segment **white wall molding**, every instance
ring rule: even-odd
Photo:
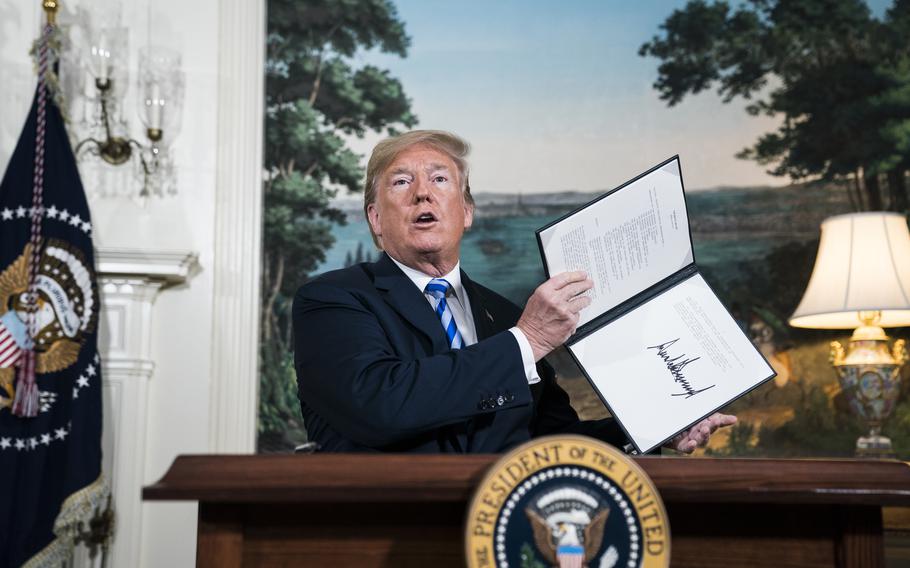
[[[130,359],[126,358],[120,359],[110,359],[103,361],[103,369],[124,378],[146,379],[145,380],[151,379],[154,371],[154,363],[148,360],[142,359]]]
[[[253,453],[255,448],[258,395],[258,353],[264,103],[264,52],[266,31],[265,4],[263,0],[224,0],[219,3],[217,144],[216,149],[216,178],[213,323],[210,405],[210,449],[217,453]]]
[[[151,351],[154,302],[159,292],[166,287],[185,282],[196,265],[196,253],[99,248],[96,252],[98,278],[102,307],[99,347],[102,356],[104,423],[102,442],[104,471],[111,483],[116,517],[116,532],[112,547],[109,566],[141,566],[142,506],[140,495],[144,483],[147,433],[148,391],[155,369]],[[81,562],[77,565],[86,565],[84,549],[77,556]]]
[[[118,275],[140,275],[144,278],[152,278],[161,280],[166,284],[177,284],[186,280],[189,276],[192,269],[198,266],[198,254],[182,251],[155,251],[108,247],[99,247],[97,251],[98,261],[98,272],[109,276]]]

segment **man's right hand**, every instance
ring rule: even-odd
[[[574,332],[579,320],[579,312],[591,304],[590,297],[580,295],[594,287],[592,282],[583,271],[559,273],[540,285],[529,299],[517,325],[527,338],[533,350],[535,361],[538,361],[565,342]]]

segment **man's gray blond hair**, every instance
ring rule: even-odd
[[[458,179],[463,191],[465,202],[473,208],[474,202],[469,186],[467,157],[470,151],[470,146],[465,140],[450,132],[438,130],[414,130],[385,139],[376,145],[368,162],[364,190],[364,203],[363,208],[373,240],[377,247],[382,248],[369,222],[368,209],[371,204],[375,203],[379,184],[383,174],[400,154],[407,149],[419,145],[428,146],[447,155],[457,166]]]

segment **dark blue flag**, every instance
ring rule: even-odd
[[[47,91],[43,68],[39,67],[39,87],[16,148],[0,186],[0,568],[27,566],[56,566],[69,555],[78,523],[88,519],[106,496],[101,473],[101,366],[96,344],[100,304],[96,282],[90,213],[61,114]],[[27,387],[25,364],[29,361],[34,370],[35,416],[18,406],[17,391]]]

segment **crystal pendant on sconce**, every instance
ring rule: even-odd
[[[133,172],[136,179],[142,188],[138,196],[142,198],[153,196],[175,195],[177,191],[176,180],[176,171],[170,149],[166,145],[158,146],[151,142],[152,145],[141,148],[141,160],[136,160]]]

